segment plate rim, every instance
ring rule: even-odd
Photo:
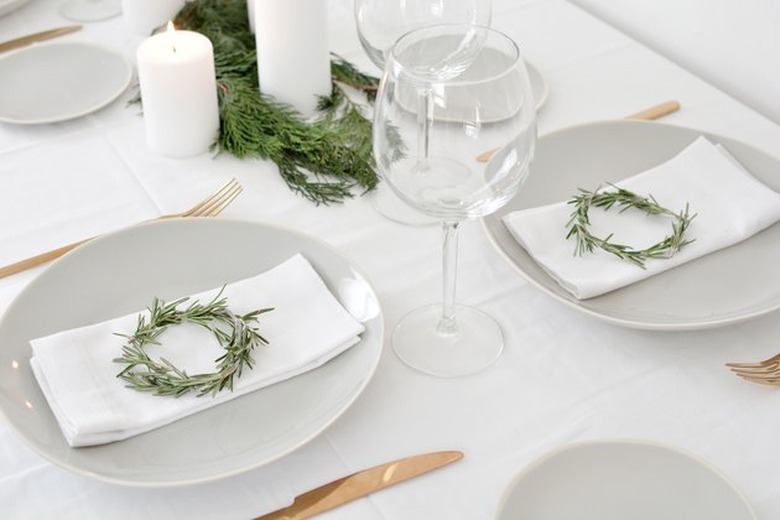
[[[77,111],[72,110],[61,115],[31,119],[22,119],[5,115],[0,110],[0,123],[28,126],[56,123],[77,119],[98,111],[112,103],[124,93],[132,82],[134,71],[133,65],[123,54],[105,45],[86,41],[67,41],[63,42],[41,42],[19,48],[0,56],[0,68],[3,61],[22,54],[44,51],[49,48],[76,47],[97,49],[111,57],[117,59],[117,63],[123,63],[123,74],[121,82],[121,88],[117,88],[112,94],[94,105]]]
[[[43,459],[71,472],[101,482],[139,489],[169,489],[215,482],[267,466],[312,442],[334,424],[360,397],[373,379],[378,368],[384,347],[385,320],[381,302],[375,287],[364,271],[341,251],[320,238],[292,228],[245,219],[220,217],[209,219],[175,218],[149,221],[133,225],[102,235],[64,255],[50,264],[19,292],[0,317],[0,340],[7,322],[22,295],[37,288],[42,275],[55,265],[66,264],[81,255],[85,249],[95,248],[119,235],[137,232],[141,228],[165,226],[175,226],[182,221],[189,225],[199,222],[209,225],[218,222],[228,225],[236,224],[268,229],[291,235],[300,240],[308,241],[328,251],[352,272],[358,275],[374,297],[377,304],[377,314],[370,320],[375,322],[376,343],[369,369],[365,374],[361,383],[335,413],[301,440],[290,444],[287,448],[266,459],[208,475],[195,477],[161,480],[137,480],[104,474],[78,465],[65,458],[61,458],[40,446],[30,438],[5,410],[5,394],[0,401],[0,413],[11,431]],[[0,359],[10,360],[7,349],[0,349]],[[41,396],[45,405],[45,413],[54,417],[48,402]],[[62,433],[55,421],[55,435],[62,437]],[[89,448],[74,448],[66,446],[67,452]],[[159,431],[172,425],[165,425],[150,432]],[[316,369],[295,377],[304,377]],[[362,338],[356,347],[364,343]],[[7,393],[1,387],[0,394]],[[27,377],[33,377],[30,370]]]
[[[480,224],[491,244],[512,268],[517,272],[532,286],[556,301],[589,316],[614,325],[633,329],[657,331],[685,331],[702,330],[732,325],[753,320],[780,310],[780,301],[764,308],[729,317],[715,317],[708,319],[702,318],[677,322],[660,322],[638,317],[630,318],[606,314],[587,306],[585,302],[595,300],[626,288],[620,288],[607,294],[584,300],[580,300],[560,294],[538,280],[524,270],[501,245],[488,224],[500,220],[495,213],[480,219]],[[780,159],[744,141],[696,128],[653,121],[629,120],[607,120],[581,123],[560,128],[540,136],[539,140],[556,137],[562,134],[584,131],[590,128],[600,128],[624,126],[629,127],[650,127],[663,128],[690,133],[692,137],[697,134],[711,138],[719,142],[736,144],[758,155],[770,158],[779,163]],[[544,277],[553,284],[557,283],[545,272]],[[504,225],[499,222],[494,225]]]
[[[603,439],[590,439],[574,441],[557,446],[545,452],[532,460],[513,475],[509,482],[502,491],[496,510],[495,518],[499,519],[505,508],[516,486],[531,473],[551,460],[566,453],[583,447],[600,446],[606,447],[615,446],[649,447],[662,449],[679,455],[704,468],[722,481],[741,501],[751,516],[751,520],[758,520],[757,514],[744,492],[732,479],[716,466],[704,458],[686,449],[671,445],[664,442],[647,439],[624,437],[626,438]]]

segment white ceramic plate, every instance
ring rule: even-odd
[[[29,2],[31,0],[0,0],[0,16],[6,15],[11,12]]]
[[[777,267],[780,263],[780,225],[775,225],[741,243],[698,259],[624,288],[593,298],[579,301],[559,286],[518,244],[501,221],[503,216],[518,209],[540,206],[569,199],[580,187],[591,189],[605,181],[616,182],[669,159],[702,134],[714,142],[723,144],[755,177],[776,191],[780,191],[780,161],[743,143],[694,130],[651,122],[615,121],[578,126],[552,133],[540,138],[529,178],[516,197],[496,213],[485,218],[483,222],[492,241],[511,263],[533,284],[558,300],[587,314],[614,324],[635,328],[661,330],[688,330],[710,328],[748,320],[780,309],[780,279],[777,275]]]
[[[148,487],[178,486],[214,480],[262,466],[304,445],[337,419],[362,392],[375,371],[383,345],[383,324],[378,299],[364,276],[331,248],[318,240],[294,232],[257,223],[216,219],[156,221],[108,235],[70,252],[43,272],[12,302],[0,324],[0,407],[15,430],[41,455],[64,468],[100,480],[126,485]],[[75,449],[68,447],[29,367],[30,349],[28,339],[144,309],[153,296],[169,299],[245,278],[273,267],[298,251],[305,255],[347,309],[367,326],[360,343],[322,367],[131,439],[106,445]]]
[[[523,471],[510,483],[502,498],[498,509],[497,520],[754,520],[756,516],[740,492],[712,467],[682,452],[659,445],[627,441],[582,443],[565,447],[541,458]]]
[[[0,76],[4,85],[0,92],[0,122],[20,124],[39,124],[57,122],[80,117],[102,108],[117,98],[128,86],[132,77],[132,66],[124,57],[106,48],[92,44],[79,42],[34,44],[0,56]]]

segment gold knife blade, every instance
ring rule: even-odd
[[[296,497],[292,505],[257,518],[254,520],[302,520],[365,496],[374,492],[423,474],[461,459],[464,454],[459,451],[441,451],[413,456],[376,466],[339,479]]]
[[[83,26],[79,25],[71,25],[39,32],[4,42],[0,44],[0,53],[15,49],[37,42],[48,40],[54,38],[80,30]]]

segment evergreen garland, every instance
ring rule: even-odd
[[[312,122],[304,121],[296,110],[259,93],[255,39],[249,28],[246,0],[193,0],[187,2],[174,20],[176,27],[203,33],[213,44],[218,89],[221,129],[213,150],[227,152],[241,158],[255,157],[274,161],[287,185],[295,192],[317,204],[339,203],[359,192],[364,193],[375,188],[378,181],[372,154],[371,135],[371,122],[366,118],[363,107],[348,96],[344,88],[356,89],[364,93],[367,100],[373,103],[378,83],[376,78],[360,73],[353,65],[334,55],[331,64],[333,87],[330,96],[321,98],[318,106],[321,117]]]

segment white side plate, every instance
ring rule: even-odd
[[[626,441],[611,442],[588,442],[567,446],[543,457],[518,474],[505,491],[498,509],[497,520],[756,520],[755,514],[740,492],[715,470],[705,463],[679,451],[655,444]]]
[[[83,116],[104,107],[124,92],[131,80],[133,73],[132,66],[124,57],[106,48],[92,44],[78,42],[34,44],[0,56],[0,75],[3,87],[0,91],[0,122],[20,124],[38,124],[58,122]]]

